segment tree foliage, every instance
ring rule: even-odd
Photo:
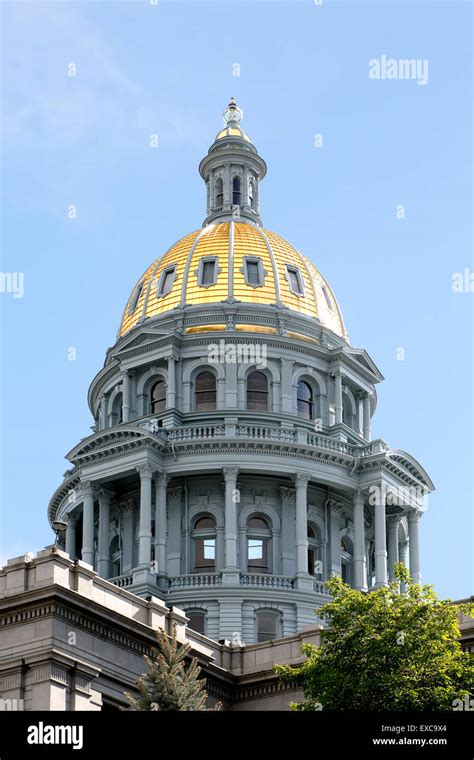
[[[173,626],[173,633],[170,639],[163,630],[156,630],[157,648],[152,649],[152,657],[144,656],[148,671],[139,678],[137,682],[139,697],[135,698],[129,694],[125,693],[130,705],[129,709],[135,711],[204,711],[207,695],[205,688],[205,680],[199,677],[201,670],[195,657],[189,666],[184,662],[192,647],[187,643],[181,644],[177,641],[176,626]]]
[[[397,564],[395,573],[397,581],[367,593],[352,589],[338,577],[333,577],[325,584],[332,597],[331,601],[314,612],[321,619],[330,621],[330,627],[321,632],[321,646],[306,643],[301,649],[308,657],[301,666],[275,666],[282,682],[294,682],[304,691],[304,701],[290,705],[292,710],[363,710],[376,711],[399,710],[453,710],[453,700],[474,696],[474,663],[471,655],[463,651],[459,642],[458,613],[473,614],[474,608],[468,605],[454,605],[451,600],[440,600],[431,586],[415,584],[403,564]],[[406,593],[400,594],[397,580],[406,583]]]

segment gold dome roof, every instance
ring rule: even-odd
[[[118,335],[122,336],[145,319],[156,317],[179,306],[219,303],[232,298],[239,302],[267,305],[278,304],[315,319],[341,337],[348,340],[341,312],[330,286],[312,263],[280,236],[259,226],[246,222],[227,221],[208,225],[183,237],[149,267],[137,283],[126,305]],[[200,260],[215,258],[215,284],[200,285]],[[248,284],[245,272],[247,259],[259,262],[262,277],[260,286]],[[165,296],[158,293],[167,272],[168,278]],[[292,287],[291,274],[295,269],[300,287]]]

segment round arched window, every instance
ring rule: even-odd
[[[297,409],[298,415],[307,419],[313,419],[313,393],[311,387],[304,381],[299,381],[297,387]]]
[[[151,414],[154,414],[166,410],[166,384],[164,380],[160,379],[152,386],[150,396],[150,410]]]
[[[247,377],[247,407],[249,410],[262,411],[267,411],[268,407],[268,381],[266,375],[263,373],[258,371],[254,371]]]
[[[209,371],[205,371],[198,374],[195,381],[195,407],[197,411],[207,411],[216,409],[216,378],[214,374]]]

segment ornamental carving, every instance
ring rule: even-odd
[[[296,498],[296,489],[284,486],[283,486],[280,487],[280,492],[282,499],[286,501],[295,502]]]

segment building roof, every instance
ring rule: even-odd
[[[155,260],[139,279],[126,304],[118,334],[122,336],[146,319],[151,319],[177,307],[225,302],[238,302],[285,307],[315,319],[342,338],[349,340],[340,309],[330,286],[312,262],[278,234],[248,222],[226,221],[208,225],[181,238],[166,253]],[[211,285],[200,285],[200,261],[216,259],[215,283]],[[262,274],[261,285],[257,286],[247,283],[246,264],[248,260],[259,260]],[[296,269],[300,276],[301,294],[297,294],[292,288],[288,267]],[[172,287],[166,295],[160,296],[159,292],[165,272],[172,272]]]

